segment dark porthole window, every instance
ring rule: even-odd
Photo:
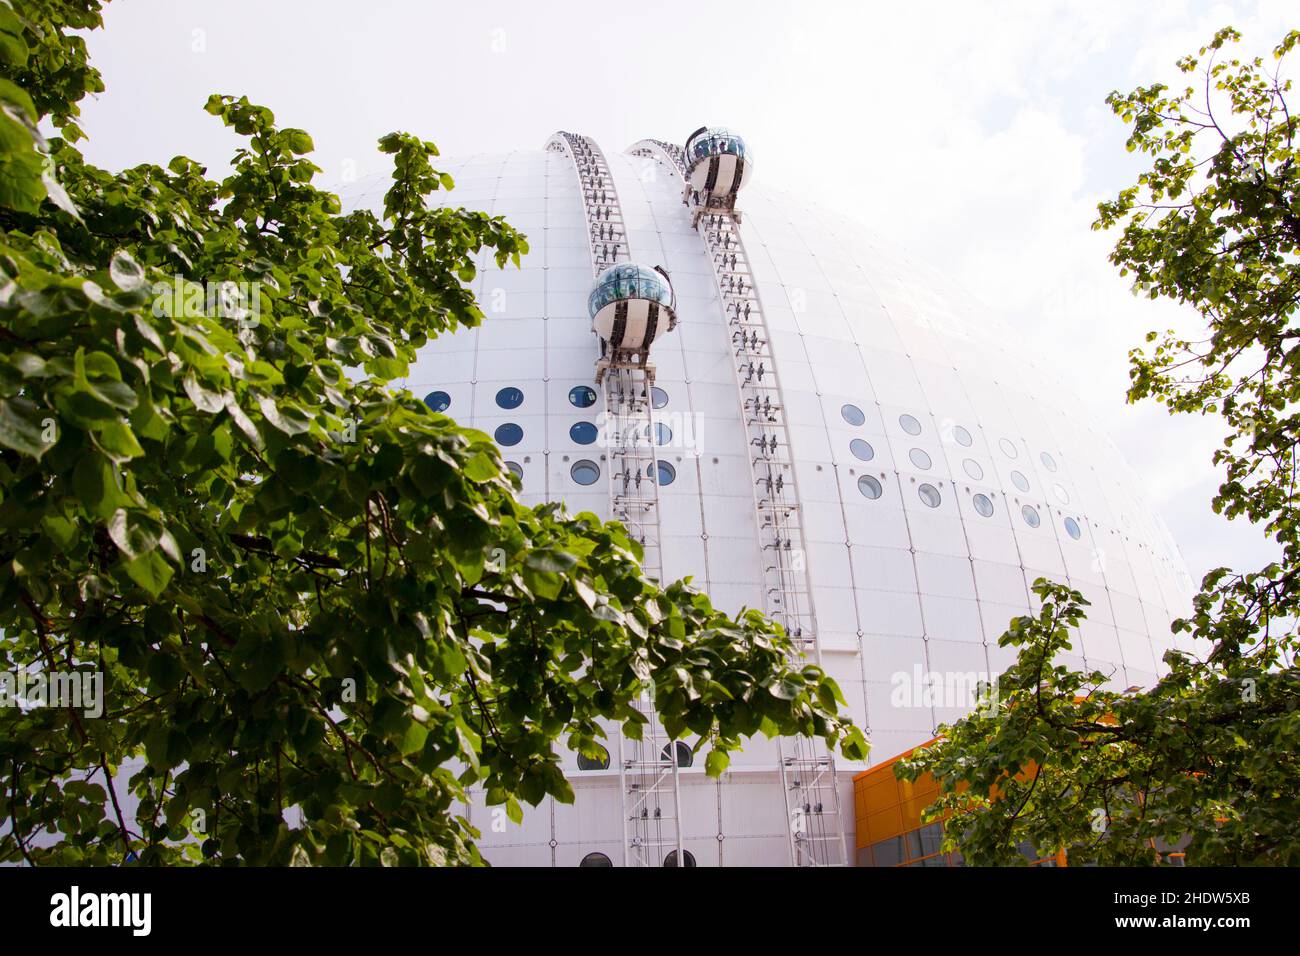
[[[591,422],[582,421],[572,425],[569,432],[571,438],[576,444],[587,445],[594,443],[598,435],[597,427]]]
[[[850,444],[850,449],[853,455],[857,458],[864,461],[871,461],[874,457],[874,449],[868,442],[862,439],[853,439]]]
[[[664,389],[657,387],[652,387],[651,394],[653,408],[657,409],[665,407],[668,403],[669,397],[667,393]]]
[[[653,477],[652,469],[657,468],[657,483],[661,486],[666,486],[672,483],[676,477],[675,467],[670,463],[666,461],[658,461],[652,466],[647,466],[647,477]]]
[[[981,465],[973,459],[965,459],[963,462],[963,469],[972,479],[977,481],[982,480],[984,473]]]
[[[931,469],[932,463],[931,457],[923,450],[919,448],[914,448],[909,451],[909,458],[916,467],[923,470]]]
[[[661,422],[657,422],[653,424],[653,431],[652,433],[651,426],[647,426],[645,433],[647,440],[653,434],[655,444],[661,446],[667,445],[672,439],[672,430],[665,424]]]
[[[594,484],[600,476],[600,470],[598,465],[592,461],[583,459],[574,463],[571,468],[571,476],[576,483],[586,486]]]
[[[519,444],[523,437],[523,430],[517,423],[505,423],[497,427],[494,433],[494,437],[499,444],[505,446],[513,446]]]
[[[880,498],[883,492],[881,484],[875,477],[868,475],[860,476],[857,483],[860,493],[868,499],[876,499]]]
[[[512,461],[506,461],[505,464],[508,470],[522,480],[523,476],[523,471],[522,467],[519,463]]]
[[[1016,458],[1018,454],[1018,450],[1013,442],[1006,438],[999,439],[999,447],[1008,458]]]
[[[661,752],[660,759],[662,763],[672,763],[672,755],[675,750],[678,767],[690,767],[693,763],[693,753],[690,747],[683,741],[675,741],[664,746]]]
[[[590,757],[585,754],[579,753],[577,762],[579,770],[586,771],[610,769],[610,756],[607,749],[600,745],[602,757],[598,758],[594,758]]]
[[[1076,520],[1072,517],[1067,516],[1064,520],[1064,526],[1068,535],[1073,539],[1078,541],[1081,537],[1081,530]]]
[[[973,442],[972,436],[967,429],[962,426],[958,425],[953,428],[953,436],[957,443],[964,447],[970,447]]]
[[[982,493],[978,493],[973,496],[973,504],[978,514],[984,517],[990,517],[994,511],[994,507],[990,498],[986,495]]]
[[[518,408],[522,403],[524,395],[521,389],[514,387],[507,387],[499,390],[496,394],[495,400],[498,406],[506,410]]]
[[[928,483],[923,483],[918,488],[918,495],[924,504],[931,508],[937,508],[941,502],[941,496],[939,491],[932,485]]]
[[[677,851],[673,849],[665,858],[663,864],[664,867],[678,867]],[[691,852],[684,850],[683,852],[685,863],[685,868],[693,868],[697,866],[695,858]]]
[[[1056,472],[1058,467],[1056,462],[1052,455],[1047,452],[1042,452],[1040,455],[1040,459],[1045,467],[1051,472]]]
[[[606,854],[598,852],[594,852],[586,855],[579,864],[579,868],[612,868],[613,864],[611,860]]]
[[[841,409],[841,414],[844,420],[849,424],[856,427],[865,423],[865,416],[861,409],[854,405],[850,404],[844,404]]]
[[[1041,520],[1039,513],[1033,506],[1027,504],[1022,507],[1022,515],[1025,521],[1030,527],[1035,528],[1039,527]]]
[[[1011,478],[1014,485],[1020,490],[1024,492],[1028,492],[1030,488],[1028,480],[1021,472],[1012,470],[1011,474]]]
[[[908,435],[918,435],[922,432],[922,427],[919,421],[913,416],[909,414],[904,414],[899,417],[899,425]]]
[[[568,397],[572,405],[579,408],[586,408],[591,406],[596,403],[597,396],[596,392],[590,386],[580,385],[571,389]]]
[[[449,394],[444,391],[438,390],[431,392],[425,396],[424,401],[433,412],[444,412],[449,408],[451,401]]]

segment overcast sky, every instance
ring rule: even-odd
[[[1124,152],[1125,128],[1103,103],[1108,92],[1177,76],[1172,64],[1228,23],[1244,32],[1243,51],[1267,53],[1300,18],[1295,0],[1221,3],[1165,2],[882,3],[739,3],[420,2],[404,0],[115,0],[89,46],[108,90],[83,106],[89,159],[111,169],[185,154],[221,172],[236,140],[201,109],[209,92],[243,94],[273,109],[280,124],[308,129],[329,183],[386,169],[373,144],[383,133],[402,128],[437,142],[445,154],[539,147],[554,129],[580,130],[614,152],[645,136],[679,141],[701,124],[727,125],[741,132],[756,156],[756,180],[829,203],[949,273],[1002,313],[1044,365],[1055,366],[1124,450],[1178,540],[1194,579],[1217,564],[1253,567],[1273,554],[1257,529],[1213,516],[1208,504],[1218,481],[1209,464],[1218,433],[1213,421],[1169,418],[1157,405],[1126,406],[1127,353],[1148,330],[1187,320],[1171,307],[1133,298],[1106,258],[1114,237],[1090,232],[1097,202],[1135,181],[1140,160]]]

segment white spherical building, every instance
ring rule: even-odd
[[[405,386],[462,423],[493,435],[522,482],[524,502],[563,501],[569,509],[628,519],[647,540],[647,558],[666,579],[689,576],[725,610],[760,607],[782,618],[842,688],[852,717],[869,735],[874,763],[923,742],[970,708],[971,681],[1000,673],[1012,657],[996,643],[1011,618],[1031,608],[1030,583],[1040,575],[1069,583],[1092,602],[1070,663],[1111,672],[1118,687],[1150,684],[1171,641],[1169,621],[1187,609],[1192,586],[1174,543],[1114,445],[1088,423],[1051,370],[1064,357],[1026,355],[1017,337],[951,282],[841,216],[767,187],[735,135],[709,127],[691,138],[723,143],[689,158],[657,141],[606,153],[585,137],[559,134],[543,149],[438,160],[457,187],[434,198],[501,216],[529,237],[522,269],[498,270],[485,253],[473,287],[488,318],[480,328],[442,337],[424,348]],[[480,800],[468,809],[487,859],[498,865],[675,865],[679,845],[689,866],[853,862],[852,774],[864,768],[811,755],[801,764],[789,742],[753,740],[719,781],[707,778],[699,758],[646,784],[646,766],[611,728],[609,766],[563,757],[578,798],[572,806],[547,801],[516,826]],[[650,371],[597,369],[614,325],[606,313],[598,336],[588,307],[598,273],[623,261],[662,269],[672,284],[674,327],[659,326],[648,349]],[[358,183],[352,202],[379,208],[383,178]],[[652,443],[623,440],[639,415],[653,416]],[[652,401],[640,408],[635,391],[652,388]],[[812,832],[825,841],[808,853]]]

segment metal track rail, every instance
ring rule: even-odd
[[[658,140],[639,140],[627,152],[655,159],[682,177],[683,198],[709,255],[730,338],[740,411],[747,433],[755,515],[762,553],[764,603],[767,615],[782,624],[799,654],[821,663],[795,469],[792,460],[782,393],[770,343],[770,335],[741,234],[739,212],[729,203],[702,204],[702,199],[686,185],[686,166],[681,148]],[[778,760],[788,818],[791,861],[795,866],[846,865],[846,847],[840,823],[839,795],[833,756],[822,741],[801,737],[780,739]]]
[[[602,356],[596,367],[596,384],[603,388],[611,515],[624,524],[643,549],[643,568],[649,577],[661,581],[663,574],[659,516],[658,477],[652,394],[654,367],[646,363],[621,364],[615,356]],[[645,694],[635,706],[647,718],[642,740],[628,738],[620,732],[618,744],[624,827],[623,864],[631,866],[662,866],[667,855],[679,863],[684,861],[677,741],[669,740],[656,717],[652,694]],[[631,259],[622,211],[605,156],[590,137],[561,131],[552,136],[545,148],[567,154],[574,164],[585,209],[594,279],[608,268]]]

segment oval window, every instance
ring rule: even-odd
[[[1012,470],[1011,474],[1011,478],[1014,485],[1020,490],[1027,493],[1030,489],[1029,481],[1021,472]]]
[[[655,409],[664,408],[668,403],[669,397],[665,390],[656,386],[651,389],[652,404]]]
[[[916,467],[923,470],[927,470],[932,466],[932,461],[928,453],[918,448],[914,448],[909,451],[909,458]]]
[[[597,427],[591,422],[582,421],[572,425],[569,432],[571,439],[576,443],[582,445],[588,445],[594,443],[598,435]]]
[[[595,483],[600,475],[600,467],[590,460],[581,460],[574,463],[571,468],[571,476],[575,482],[581,485],[588,486]]]
[[[657,422],[653,424],[653,432],[655,444],[661,446],[667,445],[672,439],[672,430],[665,424],[661,422]],[[645,436],[648,440],[652,433],[651,426],[647,426],[645,432]]]
[[[967,429],[962,426],[958,425],[953,428],[953,436],[957,443],[964,447],[970,447],[973,442],[972,436]]]
[[[693,763],[693,751],[684,741],[676,741],[665,745],[662,749],[660,757],[661,763],[671,763],[675,752],[678,767],[691,767]]]
[[[598,852],[595,852],[585,855],[579,864],[579,868],[612,868],[613,864],[611,860],[606,854]]]
[[[857,458],[864,461],[871,461],[874,457],[874,449],[867,441],[860,439],[853,439],[850,444],[850,449],[853,455]]]
[[[425,396],[424,401],[433,412],[444,412],[449,408],[451,401],[449,394],[444,391],[439,390],[431,392]]]
[[[518,424],[512,423],[505,423],[497,427],[494,433],[494,437],[499,444],[505,446],[513,446],[519,444],[523,436],[523,430]]]
[[[883,492],[881,484],[874,476],[866,475],[859,477],[857,482],[858,488],[862,495],[869,499],[876,499],[880,498]]]
[[[972,501],[978,514],[984,517],[989,517],[993,514],[994,508],[992,501],[988,496],[982,493],[978,493],[973,496]]]
[[[1053,493],[1062,504],[1068,504],[1070,500],[1069,494],[1061,484],[1053,484]]]
[[[523,471],[522,467],[519,463],[512,461],[506,461],[505,465],[509,471],[522,480],[523,476]]]
[[[1077,522],[1074,518],[1067,516],[1064,520],[1064,526],[1068,534],[1072,539],[1079,540],[1081,537],[1081,529]]]
[[[677,856],[677,851],[673,850],[664,858],[663,867],[678,867]],[[683,855],[685,862],[685,868],[693,868],[697,866],[696,860],[691,851],[684,850]]]
[[[661,486],[666,486],[672,483],[676,477],[675,467],[670,463],[666,461],[657,461],[654,466],[647,466],[647,477],[651,477],[651,468],[657,468],[657,474],[658,478],[657,483]]]
[[[1035,528],[1039,527],[1041,520],[1040,516],[1037,510],[1029,504],[1022,507],[1022,515],[1025,521],[1030,527]]]
[[[844,404],[841,409],[841,413],[844,420],[849,424],[856,427],[862,425],[865,421],[865,416],[861,409],[854,405],[850,404]]]
[[[514,387],[507,387],[499,390],[496,394],[495,400],[498,406],[506,410],[518,408],[522,403],[524,395],[521,389]]]
[[[908,435],[918,435],[922,432],[922,427],[919,421],[913,416],[909,414],[904,414],[899,417],[899,425]]]
[[[580,385],[571,389],[569,393],[569,400],[574,407],[583,408],[589,407],[596,403],[597,396],[596,392],[590,386]]]
[[[610,757],[607,749],[600,745],[599,745],[602,755],[599,759],[590,757],[585,754],[579,753],[577,761],[579,770],[586,771],[610,769]]]
[[[941,496],[939,491],[931,484],[926,483],[918,486],[918,495],[924,504],[928,507],[933,508],[937,508],[941,502]]]
[[[1045,467],[1051,472],[1056,472],[1058,467],[1056,462],[1052,455],[1047,452],[1042,452],[1040,455],[1040,459]]]
[[[963,462],[963,467],[965,471],[972,479],[977,481],[982,480],[984,473],[981,465],[973,459],[965,459]]]
[[[1018,454],[1018,450],[1013,442],[1006,438],[999,439],[999,446],[1005,455],[1010,458],[1016,458]]]

